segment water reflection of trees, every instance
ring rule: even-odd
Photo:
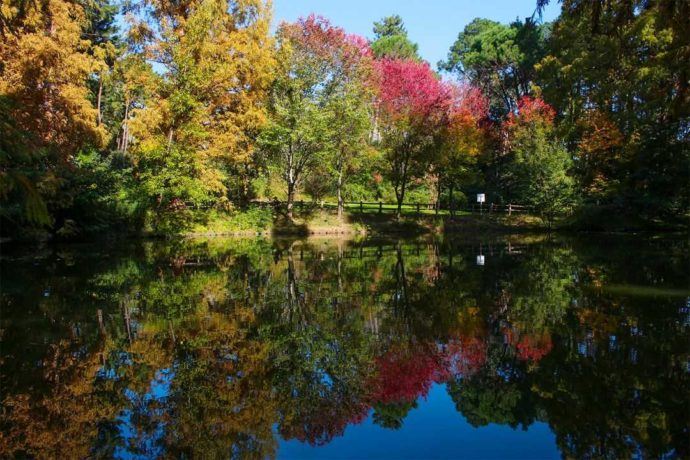
[[[264,457],[276,455],[277,435],[317,445],[327,443],[371,414],[374,422],[386,428],[397,429],[435,383],[445,384],[458,409],[474,427],[494,423],[526,428],[536,421],[549,422],[566,456],[688,455],[687,392],[678,390],[688,387],[687,355],[688,299],[661,295],[652,299],[609,293],[607,286],[641,281],[661,286],[683,286],[685,247],[673,248],[663,265],[649,257],[616,264],[582,242],[502,242],[474,247],[450,242],[260,242],[216,240],[202,243],[146,244],[110,258],[64,254],[38,266],[17,261],[7,284],[22,287],[3,291],[1,381],[3,389],[0,454],[48,457],[69,455],[108,457],[126,452],[133,455]],[[478,268],[473,257],[482,250],[489,263]],[[28,288],[20,279],[44,280]]]

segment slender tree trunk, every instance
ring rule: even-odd
[[[287,218],[292,221],[293,219],[293,209],[295,189],[295,185],[293,181],[289,179],[288,183],[287,204]]]
[[[449,184],[449,199],[450,213],[451,217],[454,217],[455,213],[455,205],[453,195],[454,188],[452,183],[450,186]]]
[[[294,163],[293,147],[292,143],[288,143],[288,150],[286,158],[287,162],[287,168],[285,172],[285,177],[287,184],[287,205],[286,216],[291,222],[293,219],[293,210],[295,189],[297,182],[297,175]]]
[[[411,152],[405,147],[403,158],[399,166],[399,170],[397,172],[399,175],[397,179],[397,185],[395,188],[397,204],[396,219],[400,220],[402,216],[402,206],[404,198],[408,176],[407,176],[410,159]]]
[[[130,100],[126,99],[125,104],[125,112],[123,122],[123,132],[122,136],[121,143],[119,150],[125,153],[127,152],[128,142],[128,123],[129,105],[129,101]]]
[[[401,177],[399,180],[399,182],[395,188],[396,198],[397,204],[396,219],[400,220],[402,216],[402,206],[404,199],[406,183],[406,169],[403,165]]]
[[[400,220],[402,216],[402,205],[404,197],[404,184],[401,184],[399,192],[397,188],[396,190],[396,199],[397,203],[396,218],[398,220]]]
[[[437,178],[437,191],[435,207],[435,214],[438,215],[440,211],[440,204],[442,188],[442,184],[441,175],[439,174]]]
[[[341,161],[338,168],[337,187],[337,197],[338,207],[337,212],[339,221],[342,221],[343,217],[344,208],[344,204],[342,192],[343,178],[343,166]]]

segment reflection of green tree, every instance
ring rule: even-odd
[[[371,350],[369,338],[365,333],[363,318],[348,292],[341,292],[338,287],[343,285],[337,266],[342,264],[342,254],[326,259],[319,256],[301,261],[291,246],[284,255],[285,269],[274,281],[284,286],[283,290],[272,290],[267,293],[265,314],[271,317],[261,336],[271,344],[272,380],[279,406],[279,431],[287,438],[295,438],[314,444],[323,444],[343,432],[348,423],[358,422],[366,415],[368,408],[361,398]]]
[[[400,402],[378,403],[374,404],[373,421],[376,424],[382,427],[390,429],[399,429],[403,424],[403,420],[411,410],[417,408],[417,404],[416,401],[398,401]]]
[[[560,331],[561,343],[543,362],[535,378],[535,388],[549,417],[549,422],[558,435],[559,445],[567,455],[575,457],[592,457],[621,458],[640,454],[644,457],[661,457],[668,454],[671,446],[675,446],[675,454],[682,458],[689,456],[687,410],[690,404],[687,392],[678,392],[678,388],[688,388],[690,378],[685,367],[687,360],[687,327],[681,327],[683,311],[678,302],[656,300],[656,318],[648,317],[648,303],[638,299],[628,298],[624,306],[616,305],[610,299],[586,291],[580,301],[580,309],[571,311],[572,316]],[[588,311],[594,304],[599,310],[596,315]],[[605,330],[596,330],[602,324],[607,326]]]
[[[527,257],[527,258],[515,272],[515,276],[507,282],[512,299],[507,317],[510,322],[515,324],[523,330],[542,334],[550,329],[559,322],[570,305],[573,298],[571,290],[574,276],[577,270],[577,260],[570,248],[563,246],[554,246],[545,244]]]
[[[472,426],[479,427],[493,423],[509,425],[514,428],[521,426],[524,430],[536,420],[535,401],[527,386],[521,381],[506,381],[500,377],[483,372],[482,374],[473,376],[467,379],[459,379],[449,384],[448,391],[457,408],[467,419]]]

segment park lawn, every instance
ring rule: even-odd
[[[326,204],[322,206],[295,206],[293,220],[289,221],[282,212],[277,212],[271,207],[252,206],[245,210],[236,210],[228,212],[217,210],[194,211],[189,225],[176,233],[189,236],[202,235],[262,235],[274,234],[297,235],[332,234],[405,234],[438,233],[449,231],[480,232],[518,228],[538,229],[543,226],[540,218],[534,216],[524,215],[485,214],[481,215],[464,211],[456,211],[455,216],[451,217],[448,210],[441,210],[437,216],[434,209],[421,209],[418,214],[416,205],[404,205],[402,209],[402,217],[399,221],[395,215],[396,205],[384,205],[380,213],[378,205],[365,205],[347,204],[342,220],[338,218],[335,206]]]

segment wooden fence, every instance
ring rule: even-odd
[[[473,204],[466,206],[453,206],[449,207],[443,206],[438,206],[437,203],[423,203],[402,203],[402,210],[407,212],[412,211],[420,214],[424,211],[432,211],[437,214],[441,211],[449,211],[452,215],[454,212],[485,213],[489,214],[496,213],[504,213],[511,215],[514,213],[527,213],[531,211],[530,206],[508,203],[509,204],[486,203],[481,205],[477,204]],[[393,202],[371,202],[360,201],[356,202],[344,202],[345,208],[351,211],[354,210],[362,213],[366,211],[379,214],[397,212],[397,203]],[[337,203],[322,201],[317,202],[300,200],[294,201],[294,208],[298,210],[321,208],[337,208]],[[261,207],[267,207],[269,206],[278,208],[287,206],[287,202],[276,200],[252,200],[252,203]]]

